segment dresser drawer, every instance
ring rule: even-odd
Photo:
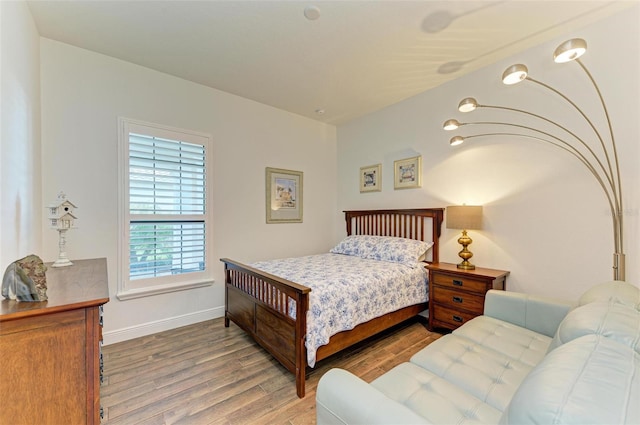
[[[489,288],[486,281],[472,279],[468,277],[456,276],[435,272],[432,274],[433,284],[435,285],[439,285],[455,289],[456,290],[463,290],[485,294]]]
[[[433,286],[432,291],[433,301],[441,305],[454,309],[454,310],[463,309],[478,315],[483,314],[484,302],[484,296],[445,288],[446,287]]]
[[[439,322],[447,325],[443,327],[454,329],[460,326],[464,323],[472,319],[478,315],[476,314],[454,309],[449,307],[445,306],[438,305],[433,312],[433,317],[434,321]]]

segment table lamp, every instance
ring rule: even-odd
[[[472,240],[467,234],[467,230],[478,230],[482,228],[482,206],[471,206],[464,205],[460,206],[449,206],[446,210],[446,227],[449,229],[462,229],[462,234],[458,241],[463,248],[458,255],[464,260],[456,266],[458,269],[471,270],[475,269],[475,265],[471,264],[469,260],[474,254],[468,250],[468,245],[472,244]]]

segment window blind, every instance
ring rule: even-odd
[[[130,219],[129,234],[129,279],[149,278],[205,270],[205,149],[203,145],[133,133],[129,133],[129,215]]]

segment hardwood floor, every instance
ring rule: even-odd
[[[322,361],[307,372],[306,397],[300,400],[296,395],[294,377],[234,324],[226,329],[221,318],[103,347],[104,365],[104,379],[101,389],[101,403],[104,409],[103,425],[162,424],[219,424],[228,425],[251,424],[315,424],[315,392],[320,377],[331,368],[339,367],[350,371],[368,382],[400,363],[406,361],[416,352],[438,338],[440,334],[429,332],[423,322],[416,320],[408,322]]]

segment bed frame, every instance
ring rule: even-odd
[[[295,375],[297,395],[302,399],[305,394],[306,362],[305,336],[306,332],[306,319],[309,302],[310,288],[256,269],[226,258],[221,258],[225,268],[225,328],[232,321],[246,332],[286,368]],[[438,239],[441,233],[441,225],[443,218],[443,208],[429,209],[414,209],[345,211],[347,235],[373,235],[402,237],[420,240],[434,241],[434,246],[429,250],[428,262],[438,262],[439,256]],[[330,342],[317,350],[316,360],[319,361],[341,350],[417,315],[428,307],[426,302],[395,311],[361,324],[351,330],[341,332],[331,337]],[[296,319],[291,318],[288,313],[292,299],[296,304]]]

